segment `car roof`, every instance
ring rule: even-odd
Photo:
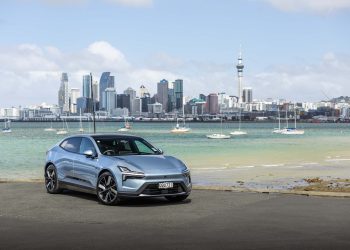
[[[78,137],[80,136],[85,137],[90,137],[94,139],[98,139],[96,138],[103,139],[114,138],[131,139],[142,139],[142,138],[137,136],[129,135],[114,133],[101,133],[97,134],[88,134],[74,135]]]

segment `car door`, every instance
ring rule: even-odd
[[[89,188],[95,188],[98,174],[99,170],[98,163],[98,158],[96,157],[88,157],[83,153],[91,149],[95,156],[96,154],[96,150],[95,146],[91,140],[91,139],[84,137],[83,137],[81,141],[80,147],[79,150],[79,154],[76,155],[74,162],[74,175],[75,179],[79,182],[80,185]]]
[[[81,138],[79,137],[72,137],[63,141],[60,145],[61,150],[60,150],[56,159],[58,159],[56,163],[56,166],[58,170],[59,178],[62,181],[68,182],[72,182],[74,178],[74,171],[73,164],[76,156],[79,151],[81,142]]]

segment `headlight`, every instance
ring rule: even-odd
[[[118,166],[118,167],[122,173],[122,180],[124,181],[129,178],[143,178],[145,177],[144,173],[135,171],[132,171],[126,167],[120,166]]]
[[[190,171],[191,170],[187,169],[183,172],[183,174],[187,179],[190,184],[191,182],[191,178]]]

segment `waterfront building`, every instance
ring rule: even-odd
[[[242,102],[245,103],[251,103],[253,101],[253,97],[252,88],[250,87],[246,87],[242,89],[244,90],[243,91]]]
[[[199,99],[204,100],[202,101],[206,101],[206,95],[202,94],[199,94]]]
[[[168,102],[168,94],[169,84],[167,80],[163,79],[157,85],[157,102],[162,104],[162,107],[165,112],[167,112]]]
[[[243,62],[241,49],[239,54],[238,61],[238,62],[236,66],[238,77],[238,89],[237,94],[238,98],[238,102],[241,103],[243,98],[242,97],[242,89],[243,71],[244,67]]]
[[[174,89],[172,88],[168,88],[168,103],[167,112],[172,112],[174,110],[176,103]]]
[[[178,110],[182,110],[183,102],[183,80],[181,79],[176,79],[173,84],[173,88],[175,100],[175,108]]]
[[[162,113],[163,109],[163,105],[160,103],[157,102],[153,104],[148,104],[148,111],[150,114],[154,114],[159,115]]]
[[[80,109],[82,113],[92,113],[92,99],[87,97],[80,97],[78,98],[77,99],[77,111],[79,110],[80,113]]]
[[[79,111],[77,109],[77,100],[80,96],[80,89],[78,88],[71,88],[70,95],[70,112],[73,113],[79,113]]]
[[[207,109],[207,113],[211,114],[212,115],[218,114],[219,112],[218,95],[214,93],[210,94],[209,94],[206,99],[207,99],[206,104]]]
[[[69,93],[68,78],[68,74],[66,73],[62,73],[61,77],[61,81],[60,86],[58,93],[58,104],[61,110],[61,112],[69,112],[69,107],[70,109],[69,102]]]
[[[106,104],[106,110],[110,115],[115,108],[116,108],[116,92],[115,88],[107,88],[103,91],[105,92],[104,96]]]
[[[133,101],[131,107],[131,111],[130,111],[132,115],[136,116],[140,116],[142,111],[142,99],[138,97],[136,97]]]

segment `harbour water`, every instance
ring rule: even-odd
[[[243,123],[241,128],[249,133],[245,136],[239,136],[224,140],[211,140],[206,138],[207,134],[220,132],[220,123],[190,123],[193,132],[186,134],[171,134],[170,131],[175,124],[171,123],[143,122],[132,123],[133,129],[128,133],[146,138],[155,146],[163,149],[166,154],[173,155],[183,160],[191,169],[196,183],[209,185],[218,184],[230,185],[239,180],[252,183],[264,175],[266,180],[289,178],[320,175],[334,177],[346,177],[350,175],[350,149],[350,124],[312,124],[308,123],[298,124],[300,128],[305,129],[305,134],[300,136],[273,134],[272,129],[277,125],[270,123]],[[50,127],[52,123],[38,122],[12,122],[12,133],[0,134],[0,180],[27,180],[42,179],[46,151],[66,135],[56,135],[56,132],[45,132],[44,129]],[[97,122],[97,132],[115,132],[124,124],[115,122]],[[223,123],[223,133],[227,134],[238,127],[238,123]],[[68,135],[78,134],[79,122],[68,123],[69,131]],[[92,127],[91,123],[83,123],[85,132],[91,131]],[[53,123],[53,127],[57,129],[62,128],[62,123]]]

